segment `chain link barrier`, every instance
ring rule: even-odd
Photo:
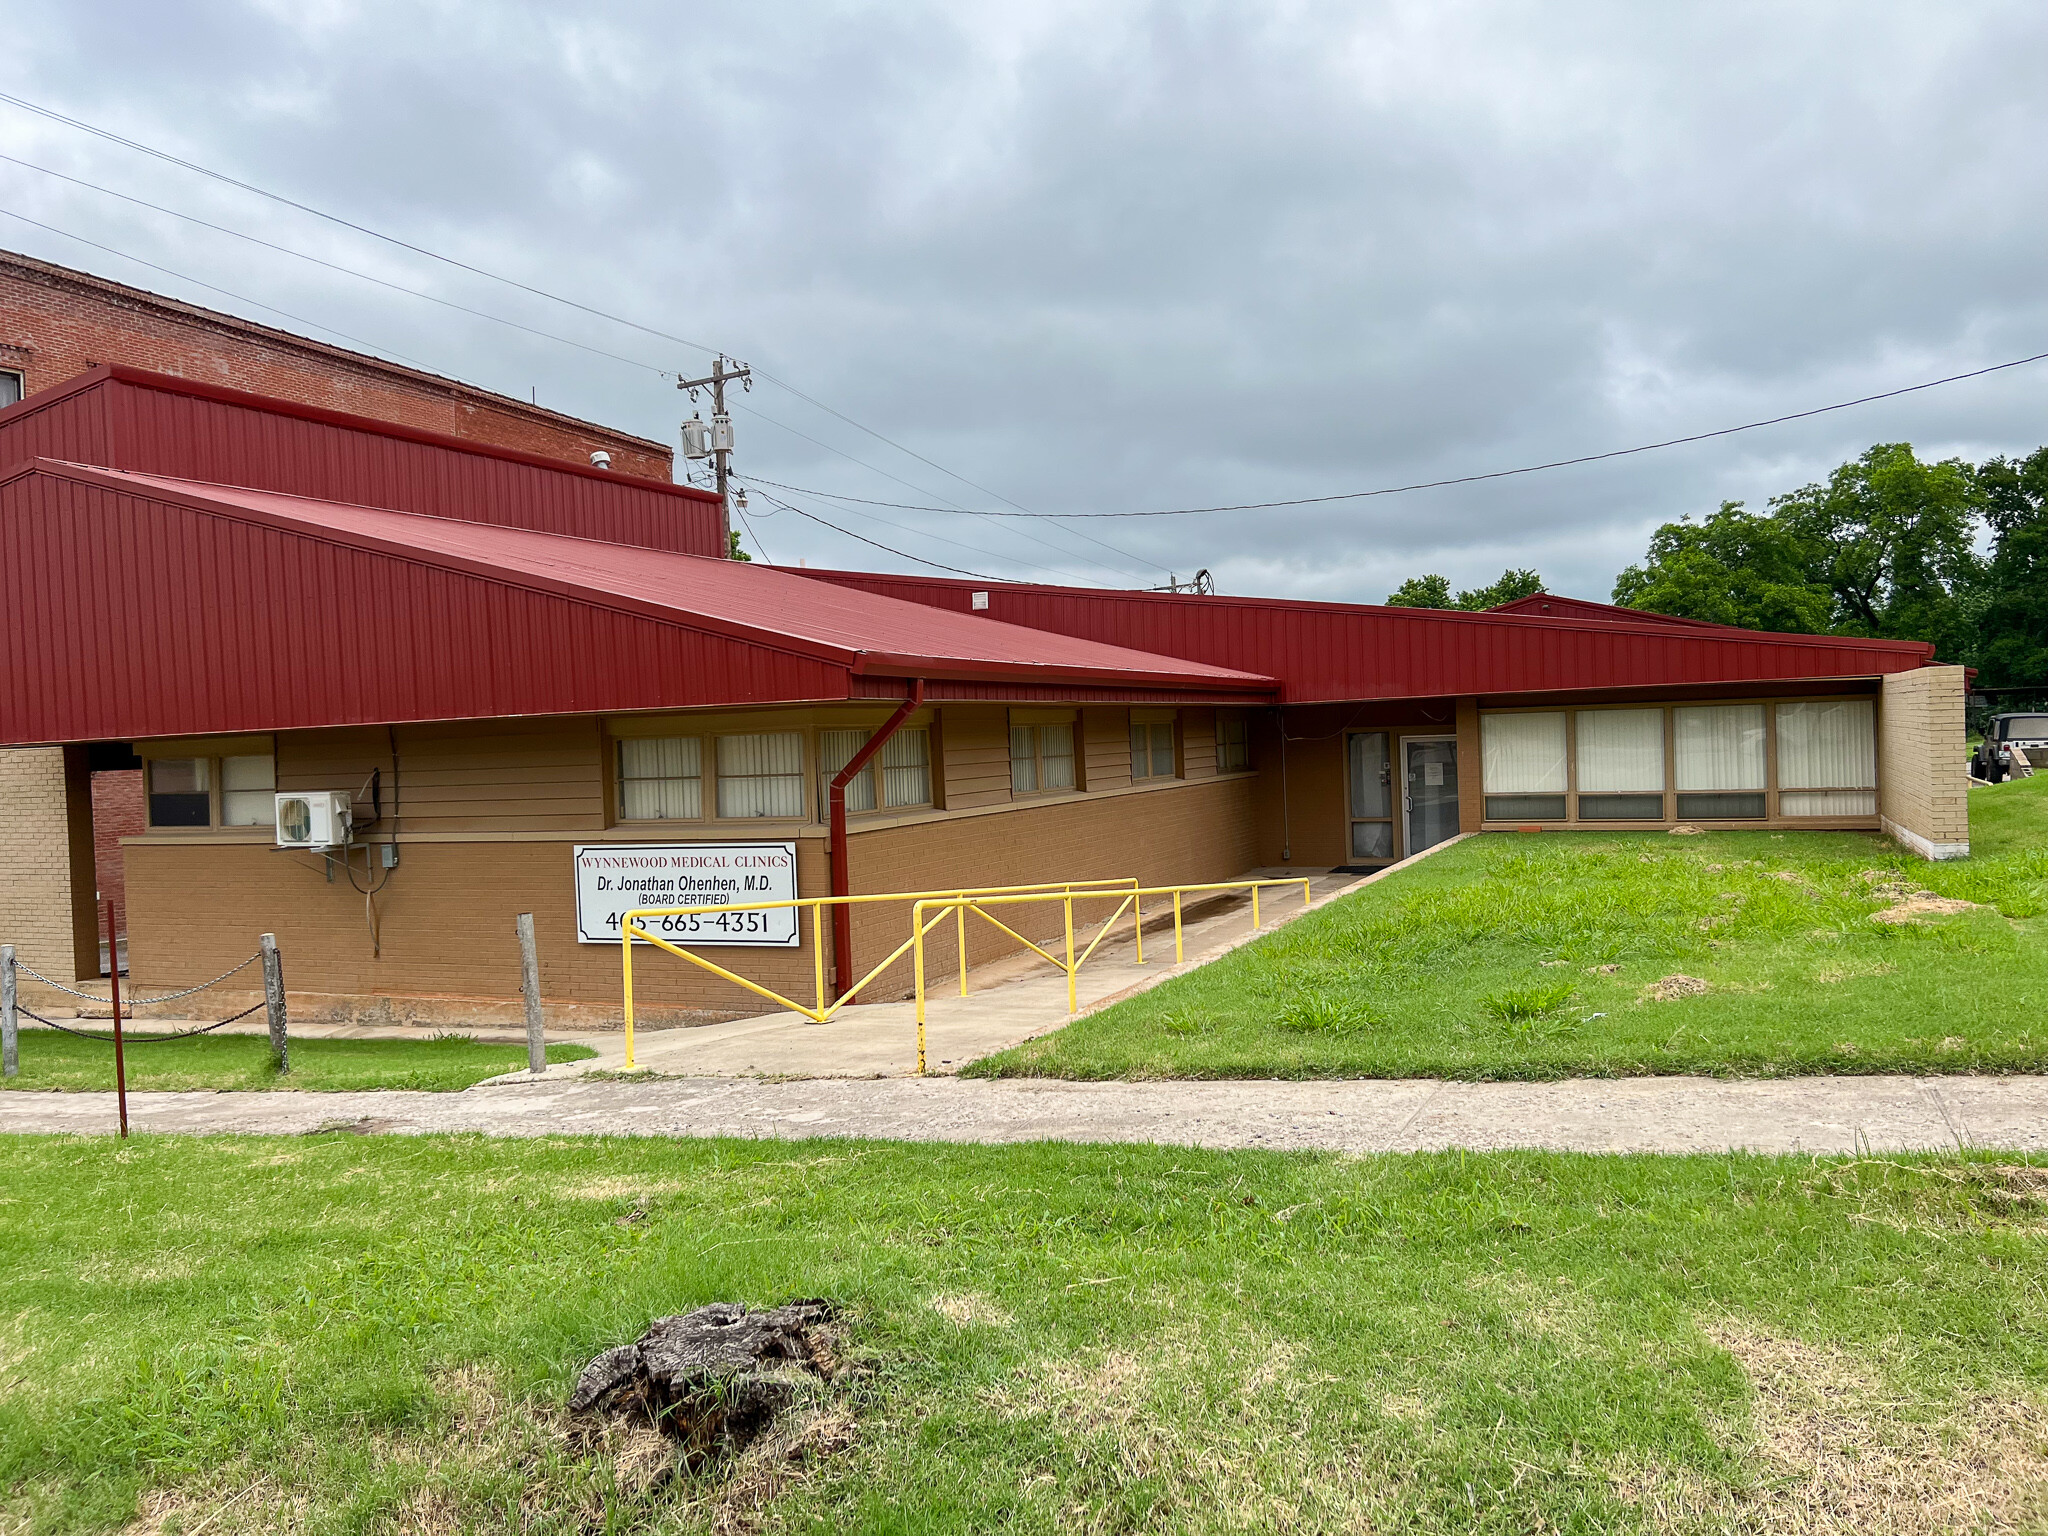
[[[123,1009],[153,1006],[189,997],[227,980],[261,959],[260,950],[229,970],[210,980],[189,988],[148,998],[123,997]],[[17,971],[70,996],[111,1007],[111,997],[80,991],[43,975],[18,959],[15,963]]]
[[[172,1034],[134,1034],[123,1030],[122,1041],[126,1046],[174,1041],[202,1035],[238,1021],[264,1009],[267,1003],[260,1002],[236,1014],[201,1027]],[[112,1034],[103,1035],[79,1030],[40,1015],[17,1003],[16,1012],[24,1017],[73,1037],[110,1045],[115,1043]]]

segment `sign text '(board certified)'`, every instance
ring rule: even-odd
[[[636,909],[674,907],[742,907],[759,902],[796,900],[796,845],[792,842],[720,842],[712,843],[631,845],[621,844],[582,845],[574,848],[578,936],[583,943],[619,943],[624,915]],[[787,907],[761,911],[711,911],[640,918],[639,928],[672,942],[699,946],[798,947],[800,908]]]

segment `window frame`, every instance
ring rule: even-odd
[[[1851,694],[1820,698],[1772,700],[1770,711],[1770,801],[1778,819],[1789,822],[1807,822],[1846,817],[1873,817],[1879,814],[1882,759],[1879,700],[1875,696]],[[1853,785],[1786,785],[1782,759],[1784,734],[1781,716],[1786,707],[1862,703],[1868,710],[1871,750],[1869,783]],[[1832,810],[1792,812],[1785,809],[1788,796],[1847,795],[1868,796],[1869,810]]]
[[[1079,720],[1060,721],[1032,720],[1019,721],[1011,719],[1006,732],[1011,776],[1011,795],[1013,800],[1076,794],[1081,791],[1080,770],[1082,743]],[[1045,783],[1045,763],[1049,759],[1044,749],[1045,734],[1048,729],[1063,729],[1068,733],[1069,749],[1066,757],[1070,764],[1071,783],[1048,787]],[[1021,731],[1031,733],[1034,783],[1031,788],[1019,789],[1016,783],[1016,767],[1020,760],[1016,748],[1016,734]]]
[[[189,753],[142,757],[144,830],[146,834],[189,835],[220,832],[276,835],[275,796],[277,789],[277,759],[274,747],[270,752]],[[186,823],[160,822],[155,819],[154,773],[158,764],[189,763],[201,764],[206,782],[207,813],[205,822]],[[262,821],[229,823],[226,819],[225,763],[231,759],[267,758],[270,764],[271,819]],[[266,791],[242,790],[231,793],[261,794]],[[182,792],[196,799],[199,791]]]
[[[636,826],[698,826],[711,819],[708,813],[715,781],[710,760],[713,754],[705,750],[706,736],[700,733],[680,732],[671,736],[614,736],[611,784],[614,824]],[[625,791],[626,778],[624,759],[628,742],[647,741],[695,741],[698,745],[698,791],[699,811],[696,817],[635,817],[627,815]],[[665,780],[647,779],[643,782],[669,782]],[[677,782],[688,782],[689,776],[684,775]]]
[[[1252,772],[1250,716],[1248,711],[1229,709],[1217,709],[1215,717],[1215,770],[1217,774]],[[1241,756],[1242,760],[1232,765],[1225,765],[1225,729],[1226,723],[1238,732],[1238,740],[1230,744]]]
[[[816,760],[813,733],[800,728],[764,731],[726,731],[712,734],[711,768],[712,790],[710,817],[714,821],[758,824],[765,822],[807,822],[807,786],[811,776],[811,766]],[[759,774],[735,774],[728,776],[736,780],[795,779],[797,809],[789,815],[727,813],[721,808],[720,799],[728,775],[723,772],[718,761],[720,744],[726,741],[790,736],[798,743],[798,765],[793,773]]]
[[[1133,708],[1128,719],[1128,734],[1130,746],[1129,778],[1132,784],[1157,784],[1185,778],[1180,712]],[[1160,744],[1155,733],[1163,729],[1167,733],[1168,772],[1156,772]],[[1146,735],[1146,773],[1138,772],[1138,736],[1141,731]]]
[[[25,399],[27,394],[25,371],[21,369],[0,367],[0,378],[13,379],[15,387],[15,395],[12,401],[0,400],[0,409],[4,409]]]

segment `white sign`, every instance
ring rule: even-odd
[[[796,898],[796,845],[792,842],[718,842],[691,844],[599,844],[574,847],[578,935],[583,943],[619,943],[624,914],[638,908],[734,906]],[[760,911],[711,912],[643,918],[637,926],[664,939],[698,946],[798,947],[800,908],[789,907]]]

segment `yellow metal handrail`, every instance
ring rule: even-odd
[[[826,999],[823,916],[826,907],[892,902],[921,902],[979,897],[999,900],[1018,895],[1115,894],[1138,887],[1135,876],[1104,879],[1044,882],[1022,885],[917,892],[818,897],[750,903],[637,908],[624,913],[621,925],[626,1069],[634,1068],[635,1011],[632,952],[636,937],[817,1023],[825,1023],[923,936],[918,934],[905,941],[835,999]],[[787,909],[811,909],[816,1006],[806,1006],[648,931],[640,919]],[[963,913],[960,919],[959,958],[964,988],[967,954]]]
[[[1171,896],[1176,965],[1184,960],[1183,901],[1189,894],[1250,890],[1252,927],[1260,927],[1259,891],[1266,886],[1300,886],[1305,910],[1312,900],[1310,879],[1283,878],[1128,889],[1051,891],[988,894],[968,893],[920,899],[913,907],[911,939],[906,947],[914,947],[918,1074],[926,1071],[926,1032],[925,935],[950,912],[955,914],[964,957],[964,914],[971,909],[1066,973],[1069,1015],[1077,1012],[1077,973],[1126,910],[1133,910],[1138,964],[1144,964],[1142,899],[1147,896]],[[1063,903],[1064,960],[1024,937],[983,909],[987,906],[1039,904],[1053,900]],[[1119,904],[1078,957],[1075,953],[1074,900],[1119,898]],[[961,996],[968,995],[964,962],[961,971]],[[936,914],[926,921],[927,910]]]

